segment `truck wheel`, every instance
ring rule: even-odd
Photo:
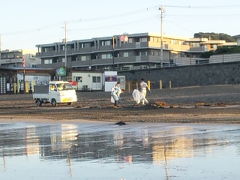
[[[55,99],[52,99],[51,102],[52,106],[55,107],[56,107],[57,103]]]
[[[39,98],[38,100],[37,98],[36,103],[38,107],[42,106],[42,102]]]
[[[66,104],[69,105],[69,106],[73,104],[70,102]]]

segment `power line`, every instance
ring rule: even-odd
[[[41,31],[53,28],[56,28],[56,26],[60,26],[60,23],[56,23],[58,24],[47,25],[36,28],[30,29],[21,30],[17,31],[9,32],[2,33],[2,35],[6,36],[11,35],[15,35],[29,33]]]
[[[240,7],[240,4],[237,4],[233,5],[218,5],[200,6],[184,5],[179,6],[181,5],[163,5],[164,7],[175,8],[191,8],[196,9],[194,8],[198,9],[213,8],[236,8]]]
[[[147,10],[147,8],[141,8],[143,9],[133,10],[135,11],[130,11],[122,13],[109,16],[105,16],[92,18],[86,18],[80,19],[83,21],[81,22],[86,21],[90,21],[88,22],[93,21],[107,20],[111,19],[120,18],[134,15],[146,12]]]
[[[120,26],[127,25],[135,23],[140,23],[138,22],[142,23],[145,19],[146,20],[152,19],[152,15],[151,17],[143,18],[136,20],[130,21],[126,21],[122,23],[109,24],[107,25],[100,26],[88,28],[82,28],[72,29],[68,29],[68,31],[80,31],[93,30],[100,29],[111,28],[115,28]]]
[[[96,17],[92,18],[84,18],[72,20],[63,21],[69,24],[71,24],[85,22],[89,22],[104,21],[119,18],[127,17],[143,13],[145,13],[152,10],[156,10],[160,7],[158,6],[150,6],[152,7],[138,9],[131,11],[121,13],[109,16]],[[49,29],[58,27],[59,28],[63,23],[64,22],[59,22],[57,23],[56,23],[31,29],[28,29],[11,32],[5,32],[1,33],[3,36],[14,35],[30,33],[35,32],[43,31]],[[233,5],[219,5],[205,6],[201,6],[181,5],[162,5],[163,7],[172,8],[187,8],[192,9],[196,8],[200,9],[209,8],[236,8],[240,7],[240,4],[234,4],[236,5],[231,4]],[[181,14],[179,15],[166,15],[169,16],[196,16],[198,15],[190,14],[191,15],[184,14],[186,15]],[[229,15],[229,13],[227,16],[235,15],[240,15],[240,14],[233,14]],[[117,23],[120,24],[129,24],[127,23]],[[90,28],[86,28],[87,31]],[[223,14],[223,16],[226,16],[227,15]],[[204,14],[200,15],[203,16],[204,16]],[[220,15],[216,15],[214,16],[218,16]],[[103,26],[106,27],[108,26]]]
[[[147,8],[141,8],[143,9],[139,9],[132,11],[130,11],[113,15],[109,16],[96,17],[92,18],[86,18],[76,19],[64,21],[64,23],[67,22],[68,24],[72,24],[84,22],[89,22],[104,21],[112,19],[127,17],[138,14],[143,13],[147,11]],[[28,33],[41,31],[49,29],[58,27],[63,24],[63,22],[60,22],[53,24],[39,27],[37,28],[21,30],[17,31],[9,32],[4,32],[1,34],[5,36],[8,35],[15,35]]]
[[[183,16],[190,17],[190,18],[194,16],[202,16],[200,17],[204,16],[208,17],[209,16],[236,16],[240,15],[240,13],[235,13],[233,14],[170,14],[166,15],[169,17],[173,17],[178,16],[176,17]]]

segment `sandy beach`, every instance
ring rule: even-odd
[[[49,104],[45,104],[41,107],[37,107],[32,99],[32,94],[0,95],[0,122],[19,121],[52,122],[67,122],[90,121],[95,121],[102,122],[106,121],[115,122],[119,121],[132,122],[168,122],[191,123],[240,123],[240,85],[219,85],[217,86],[189,87],[182,88],[164,89],[161,90],[155,89],[148,93],[147,97],[150,103],[147,105],[135,105],[130,92],[124,92],[121,97],[120,107],[116,108],[110,103],[110,93],[106,92],[78,92],[78,102],[72,106],[60,105],[53,107]]]

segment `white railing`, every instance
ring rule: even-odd
[[[220,63],[229,62],[233,62],[240,61],[240,54],[224,54],[222,55],[214,55],[210,56],[209,63]]]

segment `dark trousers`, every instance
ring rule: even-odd
[[[114,104],[116,107],[119,103],[116,99]]]

